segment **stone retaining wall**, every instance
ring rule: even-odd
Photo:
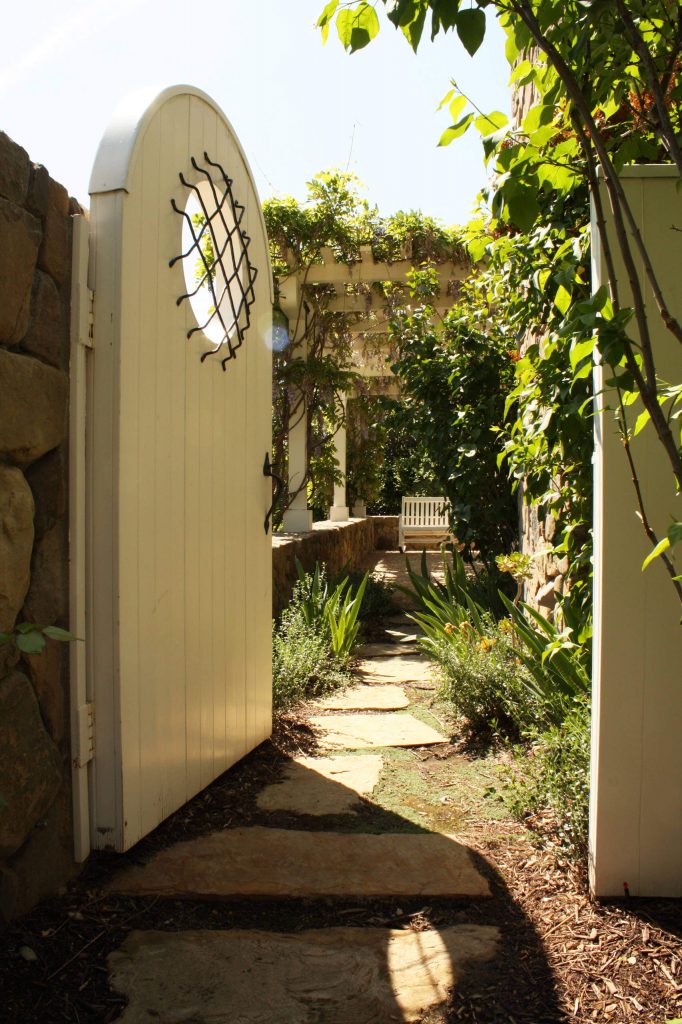
[[[350,520],[346,522],[320,522],[314,524],[312,532],[301,534],[277,534],[273,536],[272,546],[273,592],[273,615],[278,616],[290,599],[297,577],[295,558],[299,560],[307,572],[313,570],[316,563],[325,564],[330,575],[336,575],[346,564],[352,569],[360,569],[367,554],[377,549],[397,549],[398,535],[398,516],[381,516]]]
[[[0,631],[8,632],[20,621],[68,626],[68,469],[67,458],[71,215],[80,210],[63,187],[52,180],[44,167],[32,164],[26,152],[0,132]],[[5,802],[0,810],[0,919],[14,917],[60,886],[77,871],[72,856],[68,674],[68,646],[50,640],[43,655],[20,656],[12,643],[0,646],[0,794]]]

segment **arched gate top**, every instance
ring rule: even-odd
[[[251,167],[234,128],[222,109],[208,94],[193,86],[180,84],[160,90],[156,87],[137,91],[126,96],[117,107],[99,145],[89,183],[89,195],[120,191],[129,191],[129,182],[134,165],[136,150],[152,120],[169,101],[177,97],[186,96],[195,97],[207,104],[222,122],[231,137],[249,175],[258,203],[258,210],[263,233],[267,239],[267,234],[261,206]],[[274,298],[271,270],[268,266],[268,277],[272,302]]]

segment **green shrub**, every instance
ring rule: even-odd
[[[542,822],[542,833],[549,834],[570,858],[586,860],[589,807],[590,742],[590,715],[587,700],[582,700],[575,703],[560,725],[553,725],[547,730],[534,732],[529,743],[515,749],[513,767],[506,772],[505,785],[502,795],[513,815],[522,820],[536,814]]]
[[[465,718],[472,733],[484,737],[500,734],[517,739],[537,721],[539,710],[528,684],[527,671],[520,661],[512,644],[508,625],[495,623],[491,616],[484,612],[479,621],[480,631],[465,620],[458,625],[448,625],[438,639],[427,638],[421,643],[440,666],[442,678],[440,697],[448,701],[456,712]]]
[[[324,566],[316,565],[314,572],[306,574],[298,559],[296,565],[299,578],[289,604],[282,615],[279,625],[273,624],[273,706],[276,711],[286,710],[299,702],[334,690],[351,682],[346,666],[359,629],[358,614],[362,604],[367,576],[356,589],[347,577],[334,585],[328,581]]]
[[[350,683],[350,677],[345,668],[345,664],[332,654],[327,633],[307,623],[299,605],[293,603],[283,614],[279,626],[273,629],[273,708],[277,711],[283,711],[302,701],[334,690]]]

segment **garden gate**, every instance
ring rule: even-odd
[[[85,808],[89,804],[89,837],[93,847],[126,850],[271,733],[271,544],[265,521],[272,485],[264,473],[271,428],[271,271],[260,203],[245,156],[225,116],[206,94],[182,85],[164,91],[148,104],[128,104],[115,118],[102,139],[91,178],[89,284],[93,294],[93,345],[87,356],[86,437],[84,444],[84,562],[86,628],[85,669],[75,680],[75,724],[82,738],[94,720],[94,754],[87,768],[82,741],[75,762],[77,847],[80,828],[82,856],[87,852]],[[72,553],[81,550],[78,537],[72,538]]]

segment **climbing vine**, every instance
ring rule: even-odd
[[[465,248],[461,233],[446,228],[435,220],[416,212],[401,212],[385,218],[361,194],[359,181],[350,173],[333,170],[320,173],[308,183],[308,198],[303,204],[290,197],[270,199],[264,204],[277,296],[288,276],[296,273],[303,284],[299,306],[295,318],[286,324],[287,345],[276,345],[273,380],[273,447],[275,464],[286,479],[287,437],[292,423],[305,416],[309,472],[300,486],[307,488],[309,505],[320,518],[330,504],[332,485],[340,477],[333,453],[333,436],[347,418],[341,396],[353,392],[356,396],[349,406],[358,416],[358,423],[349,425],[352,462],[349,484],[352,497],[371,498],[376,491],[381,462],[374,443],[381,439],[381,400],[370,398],[363,378],[355,371],[348,318],[328,308],[335,293],[333,286],[306,283],[311,268],[322,260],[323,249],[330,248],[337,261],[352,264],[360,259],[360,247],[369,245],[376,262],[391,262],[404,259],[444,261],[463,257]],[[296,495],[287,490],[275,520],[280,523],[283,511]],[[277,321],[285,319],[280,309],[276,308]]]

